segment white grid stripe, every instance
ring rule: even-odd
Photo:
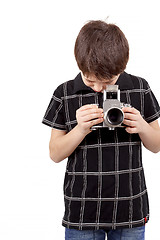
[[[79,230],[82,230],[82,225],[84,217],[85,203],[86,202],[82,200],[81,203],[80,215],[79,224],[80,222]],[[83,151],[83,172],[87,172],[87,148],[84,148]],[[83,199],[85,197],[85,193],[87,188],[87,175],[83,175],[83,188],[81,198]],[[82,94],[80,94],[79,97],[79,108],[83,105],[82,96]],[[85,147],[87,145],[86,143],[86,139],[84,139],[85,143]]]
[[[118,202],[119,186],[119,174],[115,174],[115,198],[113,210],[112,224],[113,222],[112,228],[114,229],[116,228],[115,224],[116,222],[117,212]],[[115,144],[116,142],[115,149],[115,171],[118,172],[119,170],[119,147],[117,143],[118,143],[118,141],[117,128],[115,131]]]
[[[85,194],[87,186],[87,175],[83,175],[83,188],[81,198],[82,201],[81,202],[80,217],[80,223],[79,221],[80,225],[80,229],[78,230],[82,230],[82,225],[84,216],[85,202],[83,199],[85,198]],[[86,160],[87,152],[87,148],[85,149],[83,149],[83,171],[86,172],[87,170],[87,158]]]
[[[100,173],[98,176],[98,195],[97,193],[99,201],[97,201],[97,209],[96,218],[96,222],[99,223],[101,208],[101,200],[102,184],[102,176]],[[101,143],[101,139],[100,128],[98,131],[98,146],[99,144],[98,151],[98,172],[102,172],[102,152]],[[100,229],[98,227],[98,226],[98,224],[96,230]]]
[[[142,79],[143,78],[138,77],[140,89],[141,91],[140,95],[141,103],[141,114],[144,119],[145,100],[145,94],[146,93],[142,92],[142,90],[144,86]],[[139,190],[141,193],[142,189],[142,181],[141,174],[140,170],[138,174],[139,178]],[[143,200],[141,195],[140,200],[140,205],[141,217],[143,217]],[[138,156],[139,166],[143,165],[142,164],[140,160],[141,158],[141,149],[139,146],[138,152]]]
[[[129,138],[129,147],[128,145],[129,149],[129,170],[132,169],[132,165],[133,151],[131,143],[132,141],[132,136],[130,133]],[[132,228],[132,224],[133,210],[133,200],[131,199],[129,202],[129,223],[130,221],[129,227]],[[130,196],[132,197],[133,195],[132,179],[132,171],[130,171],[129,174],[129,186]],[[128,103],[131,104],[131,100],[130,98],[129,91],[127,91],[126,94],[126,98]]]
[[[84,174],[89,175],[94,175],[98,176],[99,175],[103,175],[107,176],[110,175],[123,174],[131,172],[139,172],[143,170],[143,168],[141,167],[138,168],[126,170],[113,171],[105,172],[71,172],[67,171],[68,175],[86,175]]]
[[[132,222],[133,212],[133,200],[131,199],[129,203],[129,222],[133,223]],[[129,157],[130,155],[129,160],[129,169],[132,169],[132,156],[133,154],[132,145],[129,145]],[[129,174],[129,183],[130,195],[132,198],[133,194],[132,181],[132,171],[130,171]],[[130,142],[131,140],[131,134],[130,136]],[[133,225],[130,225],[130,229],[132,226]]]
[[[98,224],[100,228],[101,227],[112,227],[112,223],[104,223],[102,222]],[[117,227],[124,226],[122,227],[127,226],[129,225],[129,222],[123,222],[119,223],[115,223],[115,226]],[[144,221],[143,217],[142,219],[135,221],[132,222],[132,224],[136,226],[136,225],[144,222]],[[93,222],[91,223],[87,222],[89,223],[84,223],[81,225],[86,226],[92,226],[96,227],[97,225],[97,223],[93,223]],[[69,222],[70,225],[75,226],[79,226],[79,223],[77,223]],[[66,224],[67,222],[64,220],[62,221]],[[148,218],[149,218],[149,214],[145,217]]]
[[[160,109],[158,112],[149,117],[145,118],[146,121],[151,121],[151,120],[159,117],[160,115]]]
[[[68,122],[71,122],[69,112],[68,101],[66,101],[68,100],[64,101],[66,116],[66,118]],[[69,201],[68,208],[68,215],[67,217],[68,221],[69,221],[71,213],[71,201]],[[67,83],[68,82],[64,83],[63,88],[64,96],[67,96]],[[71,186],[70,185],[71,189],[71,196],[73,193],[73,191],[72,191],[75,180],[75,176],[72,177]],[[76,154],[74,154],[75,158],[75,163],[76,161]],[[71,130],[71,125],[69,125],[69,129]],[[75,167],[75,165],[72,166]],[[73,170],[75,170],[74,168]],[[69,228],[69,225],[68,226]]]
[[[128,146],[129,144],[132,145],[141,145],[141,142],[140,141],[136,141],[134,142],[120,142],[114,143],[116,142],[112,143],[113,142],[109,143],[101,143],[101,147],[103,148],[103,147],[107,148],[105,147],[113,147],[120,146],[118,147],[123,146]],[[78,146],[78,149],[82,149],[87,147],[87,149],[92,148],[97,148],[99,147],[98,143],[96,144],[91,144],[90,146],[90,144],[86,146],[84,145]]]
[[[99,201],[97,201],[97,207],[96,218],[96,222],[99,223],[101,210],[101,202],[100,198],[101,200],[102,184],[102,175],[98,175],[98,192],[97,194],[99,198]],[[102,152],[101,141],[101,137],[100,130],[98,130],[98,172],[102,172]],[[96,92],[95,97],[95,104],[99,104],[98,98],[98,94]],[[96,230],[98,230],[99,229],[98,224]]]
[[[126,94],[126,92],[131,93],[141,93],[142,92],[147,93],[146,90],[147,89],[133,89],[131,90],[121,90],[121,94]],[[67,100],[77,98],[79,97],[79,94],[74,94],[72,95],[67,95],[69,96],[66,95],[60,98],[63,100]],[[90,97],[97,95],[97,91],[96,93],[89,93],[83,94],[83,98]]]
[[[144,116],[144,91],[142,91],[143,87],[143,82],[141,78],[139,77],[138,77],[140,89],[140,100],[141,104],[140,102],[141,108],[141,110],[140,111],[143,118]]]
[[[142,192],[141,192],[138,194],[127,197],[118,197],[114,198],[116,197],[110,198],[102,198],[102,196],[99,200],[99,198],[93,198],[89,197],[85,198],[85,197],[83,198],[79,197],[75,197],[65,196],[67,195],[63,196],[68,200],[77,201],[83,201],[81,200],[86,201],[100,201],[98,200],[105,201],[113,201],[117,200],[120,201],[124,201],[128,200],[128,201],[138,198],[143,195],[147,192],[147,189],[146,189]]]
[[[138,173],[139,179],[139,190],[141,193],[142,189],[142,180],[141,173],[143,173],[139,171]],[[140,205],[141,214],[141,217],[143,217],[143,200],[141,195],[140,200],[141,207]],[[141,166],[141,163],[142,165],[140,158],[141,160],[141,149],[139,146],[138,155],[139,166]]]
[[[53,128],[55,127],[63,129],[61,128],[63,128],[65,131],[66,127],[67,126],[56,123],[50,121],[46,119],[43,119],[43,123],[45,123],[49,125]]]
[[[64,104],[65,107],[66,119],[69,124],[71,121],[70,119],[69,108],[67,99],[65,97]],[[67,83],[68,82],[64,83],[63,88],[64,92],[64,96],[67,96]],[[72,130],[72,127],[70,123],[68,126],[69,127],[69,131]]]

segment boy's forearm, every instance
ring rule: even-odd
[[[149,150],[155,153],[159,152],[160,150],[160,129],[159,125],[158,120],[152,121],[151,123],[147,123],[138,110],[133,107],[125,107],[122,109],[124,113],[124,119],[123,123],[127,126],[126,129],[127,132],[131,134],[138,133],[142,141],[144,146]]]
[[[54,150],[51,149],[51,152],[54,152],[52,159],[53,160],[57,163],[63,160],[72,154],[73,152],[82,141],[84,139],[85,135],[85,134],[81,132],[77,124],[70,132],[63,136],[57,138],[53,145],[52,142],[50,145],[54,147]]]
[[[55,162],[59,162],[71,155],[73,152],[82,141],[85,137],[85,136],[91,132],[91,127],[100,123],[103,122],[103,109],[99,108],[98,107],[97,105],[93,104],[86,104],[88,105],[84,105],[77,110],[76,113],[77,124],[69,133],[60,135],[55,138],[51,138],[50,145],[50,155],[51,159]]]
[[[139,133],[139,135],[142,141],[144,146],[149,150],[155,153],[156,153],[160,151],[160,129],[158,129],[151,127],[147,122],[146,125],[142,132]]]

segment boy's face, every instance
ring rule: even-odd
[[[119,74],[115,76],[110,80],[101,80],[97,79],[94,75],[83,75],[83,74],[81,71],[82,79],[85,85],[90,87],[91,88],[96,92],[103,92],[103,90],[105,90],[108,84],[109,85],[114,85],[116,82],[120,74]]]

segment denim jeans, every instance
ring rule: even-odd
[[[145,238],[145,226],[141,226],[143,227],[128,228],[113,230],[109,230],[107,233],[107,239],[110,240],[144,240]],[[74,229],[70,229],[66,228],[65,231],[65,240],[105,240],[106,232],[103,230],[102,229],[98,230],[82,230],[82,231]]]

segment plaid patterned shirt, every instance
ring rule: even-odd
[[[68,158],[64,182],[64,191],[65,211],[64,216],[62,221],[62,225],[69,228],[73,228],[81,230],[88,229],[102,229],[107,230],[111,229],[136,227],[144,225],[149,220],[149,208],[147,191],[142,162],[141,140],[138,134],[128,134],[124,128],[117,128],[114,130],[109,130],[105,128],[90,132]],[[50,127],[62,130],[70,131],[77,125],[76,116],[76,110],[86,104],[98,104],[102,108],[103,98],[102,92],[95,92],[89,87],[84,84],[79,73],[76,78],[60,85],[55,91],[52,97],[42,122]],[[140,111],[143,118],[149,123],[157,119],[160,115],[160,108],[156,99],[148,84],[144,79],[123,72],[115,84],[119,85],[121,102],[128,103]]]

